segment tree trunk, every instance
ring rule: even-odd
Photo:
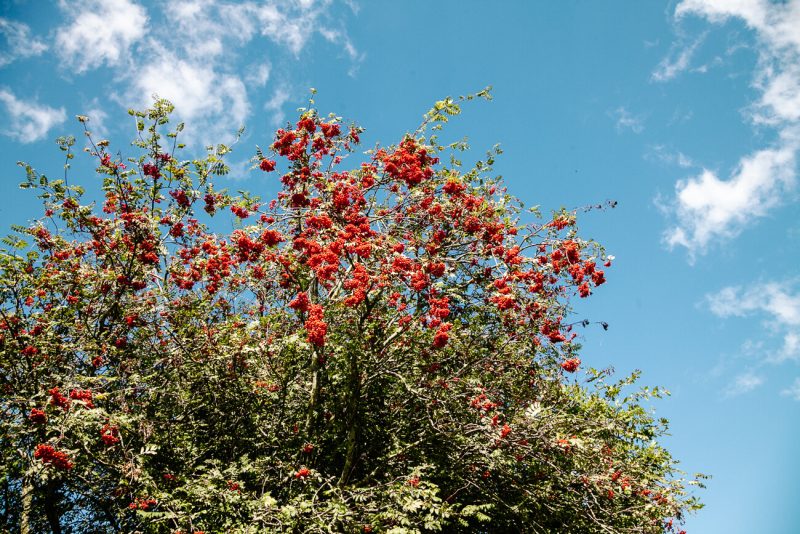
[[[350,355],[349,370],[349,394],[347,407],[348,425],[348,431],[346,441],[346,450],[345,463],[340,476],[339,485],[342,486],[346,485],[350,479],[355,465],[358,448],[358,436],[360,432],[360,423],[359,404],[361,392],[361,383],[360,370],[358,364],[358,356],[356,351],[351,351]]]
[[[50,482],[48,485],[44,503],[46,516],[52,532],[52,534],[61,534],[60,519],[58,509],[58,502],[60,497],[58,491],[60,485],[56,482]]]
[[[20,534],[31,534],[30,518],[32,511],[33,498],[35,489],[32,478],[26,474],[23,477],[21,498],[22,502],[22,507],[20,519]]]
[[[320,357],[316,351],[312,351],[312,362],[311,366],[312,376],[312,387],[310,395],[308,408],[305,425],[305,433],[309,441],[313,441],[313,436],[316,431],[318,424],[318,419],[319,401],[321,386],[321,373],[319,359]]]

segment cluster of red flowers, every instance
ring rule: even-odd
[[[50,403],[56,407],[64,410],[68,410],[70,405],[70,400],[60,392],[60,387],[54,387],[47,392],[50,394]]]
[[[120,442],[119,431],[118,427],[109,424],[105,424],[101,429],[100,434],[101,439],[106,446],[110,447]]]
[[[286,156],[289,160],[293,161],[299,158],[299,152],[294,148],[293,144],[297,137],[295,133],[291,131],[286,131],[281,129],[276,132],[277,140],[273,143],[272,147],[280,156]],[[301,148],[304,150],[305,146]]]
[[[327,324],[324,320],[324,310],[322,306],[318,304],[312,304],[308,306],[308,317],[305,322],[305,328],[307,332],[309,342],[314,345],[321,346],[325,344],[325,336],[327,332]]]
[[[315,240],[298,237],[293,240],[293,248],[302,254],[301,260],[312,269],[319,280],[325,282],[332,280],[333,276],[339,270],[340,256],[343,252],[344,246],[341,240],[334,241],[327,246],[324,246]]]
[[[439,326],[438,331],[434,334],[433,343],[433,348],[441,348],[445,347],[448,343],[449,339],[449,332],[452,327],[452,323],[444,323]]]
[[[33,408],[29,415],[29,420],[36,424],[44,424],[47,420],[47,416],[45,412],[41,409]]]
[[[561,363],[561,367],[567,372],[571,373],[575,372],[579,367],[582,361],[578,358],[570,358]]]
[[[232,213],[241,219],[247,219],[250,215],[249,211],[245,207],[237,205],[234,205],[230,207]]]
[[[300,312],[304,312],[308,311],[310,304],[310,300],[306,292],[299,292],[293,300],[289,302],[288,306],[291,308]]]
[[[351,295],[344,300],[344,304],[351,307],[360,304],[366,297],[369,290],[370,277],[363,264],[356,264],[353,269],[350,280],[344,281],[343,288],[351,291]]]
[[[83,403],[86,408],[92,409],[95,407],[93,403],[93,394],[91,390],[72,389],[69,393],[70,399],[78,401]]]
[[[128,505],[129,509],[134,510],[138,509],[144,511],[146,511],[155,506],[157,503],[156,499],[150,497],[146,498],[137,498],[132,502]]]
[[[73,468],[74,464],[66,453],[57,450],[52,446],[48,444],[38,444],[35,449],[34,454],[34,458],[42,461],[43,464],[63,470],[69,470]]]
[[[210,193],[204,194],[204,204],[205,202],[204,210],[211,215],[214,215],[216,212],[216,205],[220,199],[219,195],[217,195]]]
[[[413,138],[406,138],[392,154],[380,149],[376,154],[376,158],[383,163],[385,172],[393,179],[404,182],[409,187],[417,185],[433,176],[431,165],[438,163],[438,158],[429,156],[425,148],[419,146]]]
[[[556,445],[565,453],[570,453],[572,450],[572,440],[576,439],[576,436],[571,436],[569,439],[563,438],[557,440]]]
[[[487,412],[492,410],[498,407],[498,404],[488,399],[488,396],[484,393],[482,393],[470,400],[470,406],[475,409]]]
[[[333,139],[341,135],[341,128],[337,123],[317,123],[315,117],[310,116],[300,120],[297,124],[297,131],[289,131],[281,129],[276,132],[276,140],[271,147],[280,155],[284,156],[290,161],[298,161],[305,153],[310,141],[312,142],[313,156],[317,159],[330,152]],[[314,135],[318,124],[322,134]]]
[[[298,479],[303,479],[308,477],[311,473],[311,472],[308,468],[304,467],[302,467],[295,472],[294,476]]]
[[[328,138],[332,138],[340,135],[341,133],[339,125],[334,123],[321,123],[320,127],[323,133],[324,137]]]
[[[452,195],[457,195],[466,191],[467,187],[465,184],[458,180],[454,179],[449,179],[445,184],[442,189],[445,193]]]
[[[160,177],[160,173],[159,168],[155,165],[151,163],[145,163],[142,167],[142,171],[144,175],[149,176],[155,180]]]
[[[114,172],[119,168],[125,169],[125,165],[120,163],[121,164],[113,163],[111,160],[111,156],[105,153],[101,159],[101,165]]]
[[[260,241],[252,238],[243,231],[241,230],[237,230],[231,235],[231,239],[237,248],[237,261],[241,263],[249,261],[252,262],[256,261],[261,256],[266,246]]]
[[[574,217],[564,216],[555,216],[552,221],[546,224],[545,226],[552,227],[558,230],[561,230],[566,227],[574,224]]]
[[[428,299],[429,306],[427,323],[429,327],[434,328],[439,326],[443,319],[447,318],[450,314],[449,297],[445,297],[437,298],[431,295]]]
[[[191,200],[185,190],[179,189],[170,191],[170,196],[175,199],[178,205],[182,208],[187,208],[191,206]]]
[[[561,331],[559,322],[555,322],[547,320],[544,320],[540,328],[541,333],[545,336],[553,343],[557,343],[566,341],[566,337],[564,335]]]

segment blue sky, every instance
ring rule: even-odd
[[[674,395],[655,406],[673,422],[668,444],[687,472],[706,472],[714,477],[702,495],[708,507],[686,523],[689,533],[796,532],[800,520],[797,447],[800,400],[800,225],[797,178],[800,143],[800,1],[690,0],[667,2],[604,2],[350,1],[338,3],[318,0],[229,2],[206,0],[147,2],[136,0],[36,1],[6,0],[0,4],[0,218],[3,229],[34,217],[36,200],[16,186],[23,177],[15,161],[28,160],[44,173],[60,174],[63,160],[52,140],[63,134],[81,135],[75,114],[89,114],[93,130],[124,152],[134,126],[125,110],[146,105],[153,93],[173,100],[190,133],[191,147],[231,138],[242,123],[248,131],[235,149],[229,186],[268,195],[276,188],[245,165],[256,144],[269,145],[271,131],[305,102],[310,86],[318,89],[317,105],[366,126],[365,145],[394,142],[416,126],[433,101],[493,86],[494,102],[470,104],[447,132],[452,139],[466,135],[479,154],[499,142],[505,151],[497,165],[513,195],[547,210],[618,200],[617,209],[583,214],[583,234],[601,241],[616,258],[608,283],[578,309],[581,316],[609,322],[610,330],[586,330],[584,361],[600,368],[611,364],[621,373],[641,368],[644,383],[665,385]]]

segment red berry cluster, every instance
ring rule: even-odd
[[[69,470],[73,468],[74,464],[66,453],[57,450],[52,446],[48,444],[38,444],[35,449],[34,454],[34,458],[40,460],[45,465],[54,467],[61,470]]]

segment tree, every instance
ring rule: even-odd
[[[138,129],[133,158],[111,152],[109,141],[95,141],[82,117],[103,195],[97,203],[79,186],[47,178],[25,163],[25,187],[38,191],[45,214],[7,239],[0,259],[2,419],[2,528],[22,532],[476,532],[673,532],[686,512],[700,507],[658,438],[666,432],[666,420],[654,418],[642,403],[662,390],[627,391],[635,376],[613,382],[609,371],[579,370],[578,341],[567,321],[571,296],[586,297],[606,280],[600,264],[611,265],[599,244],[578,237],[575,212],[558,211],[549,219],[523,224],[521,206],[491,175],[497,148],[466,171],[457,158],[465,143],[440,144],[437,129],[459,112],[462,99],[438,101],[420,128],[393,146],[372,150],[354,169],[340,170],[363,131],[333,116],[321,117],[310,102],[297,123],[278,130],[267,152],[258,149],[252,163],[283,186],[272,201],[218,189],[213,179],[227,173],[228,145],[211,146],[203,159],[181,160],[181,123],[170,132],[171,103],[160,99],[146,112],[131,111]],[[231,213],[237,228],[228,234],[211,230]],[[69,170],[75,139],[59,138]]]

